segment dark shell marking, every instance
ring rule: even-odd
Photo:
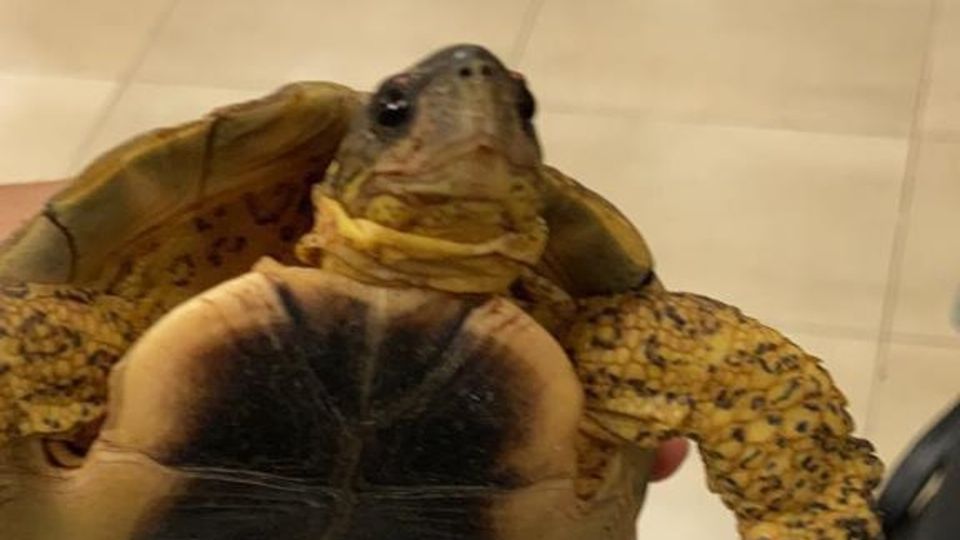
[[[152,457],[162,463],[186,472],[191,478],[167,511],[137,537],[156,539],[348,539],[435,540],[496,538],[494,508],[498,496],[531,482],[509,466],[503,455],[527,442],[527,418],[535,413],[536,387],[512,353],[492,344],[490,336],[465,333],[463,323],[477,304],[469,299],[440,299],[404,316],[387,318],[354,297],[332,293],[323,300],[324,313],[305,313],[305,306],[284,286],[277,287],[287,321],[267,329],[238,332],[233,343],[218,343],[196,359],[192,382],[203,393],[190,402],[181,442]]]

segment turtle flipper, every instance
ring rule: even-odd
[[[810,356],[779,333],[740,313],[737,309],[698,295],[650,291],[583,300],[567,343],[586,391],[588,416],[615,436],[647,448],[678,434],[698,441],[713,491],[718,492],[727,506],[736,512],[742,537],[752,540],[869,539],[880,537],[879,523],[873,511],[871,493],[881,479],[881,466],[868,442],[851,436],[852,421],[845,409],[846,400],[815,357]]]
[[[0,451],[13,439],[40,433],[66,433],[103,415],[105,400],[108,372],[140,332],[131,304],[119,298],[80,288],[32,284],[1,284],[0,289]]]

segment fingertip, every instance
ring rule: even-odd
[[[689,453],[690,444],[686,439],[678,438],[668,440],[661,444],[657,451],[651,471],[651,481],[659,481],[670,477],[679,469]]]

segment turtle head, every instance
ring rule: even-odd
[[[304,261],[369,281],[425,286],[460,292],[495,292],[505,289],[525,266],[537,265],[547,242],[547,229],[542,217],[541,154],[532,121],[536,104],[522,76],[508,70],[496,56],[480,46],[459,45],[437,52],[406,71],[386,79],[357,114],[325,181],[316,190],[317,221],[314,231],[300,242],[298,253]]]

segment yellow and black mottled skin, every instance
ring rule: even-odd
[[[657,291],[642,291],[582,300],[576,323],[565,340],[586,391],[588,416],[612,437],[649,447],[673,436],[688,436],[699,443],[711,486],[736,513],[743,537],[752,540],[789,538],[844,539],[877,537],[878,531],[870,497],[883,472],[870,444],[851,435],[853,424],[845,408],[846,401],[816,357],[810,356],[779,333],[742,314],[738,309],[698,295]]]
[[[0,403],[8,405],[0,413],[0,435],[40,433],[59,434],[96,419],[102,414],[106,396],[104,390],[109,371],[139,334],[139,327],[130,317],[133,313],[130,303],[116,297],[106,297],[97,291],[54,286],[0,285],[0,294],[4,300],[0,307]]]
[[[649,451],[666,438],[682,434],[698,442],[707,467],[709,485],[737,515],[742,537],[752,540],[867,539],[880,537],[870,493],[881,473],[869,444],[853,437],[843,397],[817,361],[771,329],[714,300],[666,291],[653,273],[651,259],[642,238],[610,204],[543,163],[532,123],[534,101],[522,78],[481,47],[457,46],[439,52],[409,70],[387,80],[355,115],[325,181],[313,190],[315,225],[295,247],[300,262],[367,285],[389,289],[422,289],[482,298],[508,297],[534,315],[566,350],[583,387],[585,405],[579,437],[578,509],[583,515],[612,496],[631,502],[620,521],[632,520],[642,498],[642,482],[636,482],[636,495],[623,493],[631,471],[643,470]],[[69,330],[108,311],[130,314],[125,320],[142,321],[141,331],[169,307],[197,292],[193,284],[213,285],[229,276],[195,268],[199,256],[213,246],[190,243],[187,239],[217,240],[197,229],[207,210],[178,209],[195,229],[180,242],[142,242],[151,234],[142,232],[133,251],[100,253],[111,269],[94,280],[93,303],[52,319],[56,327]],[[0,256],[0,277],[49,274],[57,258],[44,258],[41,265],[22,252],[39,229],[72,230],[59,218],[30,228]],[[27,284],[28,295],[7,300],[11,314],[0,320],[1,329],[32,316],[49,287],[75,287],[84,265],[71,264],[70,277],[54,276],[43,285]],[[304,178],[292,172],[312,171],[329,161],[329,141],[338,141],[344,129],[331,128],[318,138],[328,146],[300,160],[276,159],[288,182]],[[241,246],[225,241],[250,256],[286,245],[282,227],[280,242],[272,235]],[[103,328],[71,339],[82,345],[102,335],[125,335],[108,316]],[[0,373],[0,386],[28,373],[17,358],[9,357],[7,374]],[[0,435],[0,439],[38,433],[20,414],[6,425],[27,426]],[[238,135],[238,156],[257,154],[248,143],[255,137]],[[349,107],[318,115],[337,127]],[[92,248],[68,239],[68,253],[84,255]],[[230,227],[251,235],[249,223],[242,217]],[[7,349],[21,347],[17,334],[7,331]],[[250,259],[230,256],[230,273]],[[233,195],[234,209],[250,197]],[[129,342],[120,341],[113,354],[121,354]],[[259,181],[272,185],[269,174],[259,174]]]

